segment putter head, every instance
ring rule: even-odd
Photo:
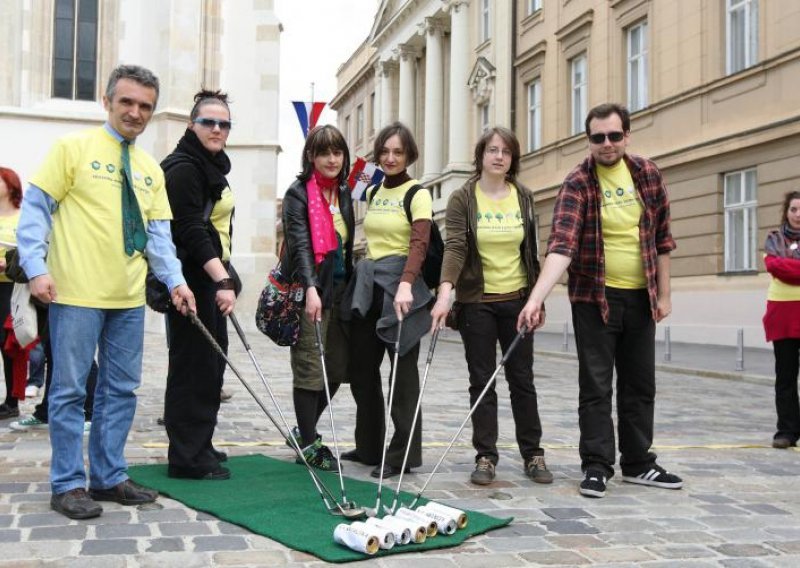
[[[391,507],[386,505],[383,505],[383,509],[384,515],[393,515],[395,511],[396,507],[397,509],[396,503],[393,503]]]
[[[350,503],[339,506],[335,506],[330,509],[331,514],[353,520],[362,518],[369,516],[364,508],[357,507]]]

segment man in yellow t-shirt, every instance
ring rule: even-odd
[[[149,70],[133,65],[122,65],[112,72],[102,101],[109,117],[102,127],[67,135],[56,142],[26,191],[17,236],[21,266],[29,278],[32,295],[49,306],[49,328],[53,359],[53,376],[49,399],[49,428],[52,451],[51,468],[51,508],[72,519],[98,517],[103,509],[96,501],[113,501],[128,506],[155,501],[157,493],[134,484],[128,477],[124,449],[136,408],[135,392],[141,380],[144,320],[144,284],[148,261],[157,277],[169,287],[174,305],[184,314],[195,310],[194,296],[185,283],[171,238],[169,222],[171,215],[162,172],[154,159],[135,145],[136,137],[144,131],[157,105],[159,81]],[[99,367],[89,444],[89,491],[83,457],[84,402],[87,376],[97,351]]]

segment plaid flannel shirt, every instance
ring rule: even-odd
[[[570,257],[572,261],[568,270],[568,294],[571,302],[587,302],[598,304],[604,323],[608,321],[609,309],[605,294],[605,261],[600,212],[601,192],[593,158],[589,156],[566,177],[558,194],[553,215],[552,228],[548,243],[547,254],[556,253]],[[660,172],[653,162],[642,157],[626,154],[624,158],[629,170],[644,210],[639,223],[641,253],[653,317],[657,307],[657,255],[668,254],[677,247],[670,231],[670,213],[668,195]]]

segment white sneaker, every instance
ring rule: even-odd
[[[38,397],[39,392],[39,388],[37,386],[33,385],[28,385],[25,390],[25,397],[28,398],[34,398]]]
[[[33,416],[29,416],[29,417],[21,420],[12,422],[9,426],[11,430],[23,432],[33,429],[43,429],[48,427],[48,423],[44,422]]]

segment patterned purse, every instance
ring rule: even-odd
[[[290,281],[283,273],[281,269],[281,261],[269,273],[266,285],[261,293],[255,314],[257,328],[279,346],[293,346],[299,341],[300,323],[304,306],[304,289],[300,283]]]

